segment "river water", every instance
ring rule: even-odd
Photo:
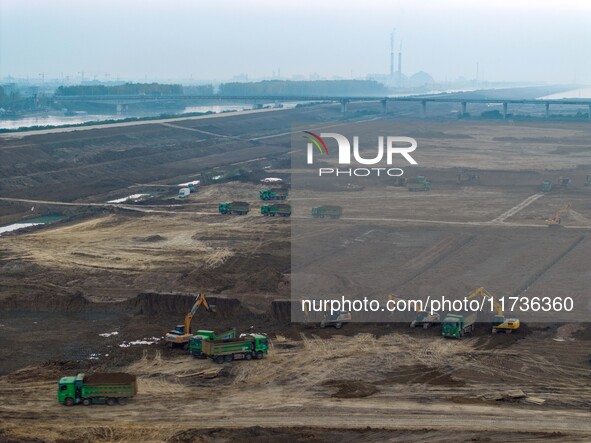
[[[70,116],[56,114],[54,115],[42,115],[11,119],[0,119],[0,129],[14,129],[31,127],[36,126],[58,126],[79,124],[94,121],[99,122],[109,120],[118,120],[133,117],[129,115],[89,114],[82,114]],[[240,111],[253,109],[253,104],[221,104],[219,105],[197,106],[190,106],[185,108],[179,115],[190,113],[205,113],[209,112],[218,113],[233,111]],[[285,108],[293,108],[300,102],[287,102],[278,105]],[[263,105],[269,107],[277,106],[274,102]],[[154,117],[159,117],[155,114]]]

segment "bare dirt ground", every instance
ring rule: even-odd
[[[391,243],[398,265],[389,271],[389,287],[371,289],[384,296],[394,288],[400,295],[465,294],[480,285],[503,295],[571,295],[578,304],[588,303],[591,210],[591,187],[583,185],[591,166],[588,123],[456,121],[442,118],[424,122],[387,116],[395,133],[417,137],[419,166],[407,170],[408,176],[425,175],[434,183],[431,192],[411,193],[404,188],[369,183],[362,191],[347,193],[347,202],[357,202],[338,222],[315,221],[314,230],[292,232],[292,220],[260,217],[258,195],[261,176],[287,176],[293,120],[346,126],[335,106],[156,124],[1,138],[0,196],[23,201],[0,201],[0,220],[3,224],[29,218],[32,204],[39,213],[58,211],[69,216],[64,222],[0,237],[0,420],[0,441],[39,442],[165,441],[169,442],[272,441],[590,441],[591,331],[585,317],[566,324],[548,320],[524,325],[518,334],[492,336],[484,323],[471,338],[460,341],[442,340],[437,329],[411,330],[405,324],[349,324],[339,331],[291,323],[271,310],[271,301],[290,297],[291,240],[311,241],[338,265],[349,266],[346,255],[355,257],[363,275],[372,280],[372,270],[363,266],[365,259]],[[218,299],[219,313],[197,315],[193,328],[221,330],[230,327],[269,334],[273,348],[265,360],[224,364],[216,378],[206,379],[191,375],[216,365],[155,344],[122,346],[134,341],[157,338],[181,320],[192,299],[169,293],[193,294],[202,290]],[[137,374],[140,394],[125,407],[63,407],[55,401],[56,380],[73,372],[117,369]],[[252,175],[239,181],[206,185],[183,202],[175,198],[176,185],[205,171],[224,172],[239,166],[253,170]],[[338,201],[343,193],[329,189],[292,194],[294,226],[307,218],[313,202]],[[154,186],[164,189],[162,195],[129,208],[109,206],[62,206],[58,203],[98,204]],[[352,105],[350,118],[358,122],[361,134],[370,133],[379,105]],[[246,200],[254,207],[247,216],[223,216],[216,213],[219,201]],[[572,185],[534,198],[544,180],[558,181],[560,176],[572,178]],[[545,222],[566,201],[573,209],[563,216],[563,228],[549,229]],[[503,392],[520,388],[529,397],[521,399],[484,400],[482,394]],[[350,240],[334,250],[323,243],[324,233],[336,226],[335,234]],[[456,184],[457,174],[466,169],[478,171],[479,184]],[[333,290],[340,284],[327,273],[320,282]],[[531,397],[545,400],[541,405],[528,401]]]

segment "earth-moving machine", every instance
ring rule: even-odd
[[[250,209],[250,204],[246,202],[236,201],[228,202],[220,203],[218,209],[219,213],[224,214],[247,215]]]
[[[195,335],[192,336],[189,343],[189,351],[192,356],[196,358],[206,358],[202,351],[202,347],[203,341],[210,340],[220,340],[227,339],[236,338],[236,330],[237,329],[233,328],[229,330],[218,334],[213,331],[209,330],[198,330]]]
[[[547,225],[550,227],[560,226],[561,224],[561,220],[562,214],[568,211],[571,207],[571,203],[568,203],[564,205],[559,209],[557,211],[552,219],[547,220]]]
[[[427,329],[431,326],[440,324],[441,322],[440,314],[437,312],[430,313],[432,312],[421,310],[416,311],[416,315],[415,319],[411,322],[410,326],[411,328],[422,327],[425,329]]]
[[[441,323],[440,314],[437,312],[431,312],[427,310],[423,309],[419,309],[419,307],[426,308],[426,306],[419,306],[419,304],[414,304],[415,312],[415,317],[410,324],[411,328],[421,327],[425,329],[429,328],[430,326],[437,325]],[[393,294],[388,294],[388,300],[392,302],[396,302],[406,300]],[[410,302],[407,300],[405,301],[408,303]]]
[[[261,206],[261,214],[265,216],[272,216],[272,217],[277,215],[283,217],[289,217],[291,214],[291,206],[287,204],[268,204]]]
[[[323,319],[320,324],[320,328],[330,327],[334,327],[338,329],[342,328],[343,324],[351,321],[351,313],[347,311],[336,311],[332,313],[326,313]]]
[[[265,189],[260,191],[259,195],[261,200],[285,200],[289,194],[288,189],[284,188],[272,188],[270,189]]]
[[[170,347],[181,346],[186,349],[188,349],[190,340],[193,335],[190,328],[191,322],[195,314],[202,304],[208,312],[215,312],[215,306],[209,304],[204,294],[200,293],[197,297],[190,311],[185,315],[184,324],[177,325],[176,328],[168,332],[165,337],[166,344]]]
[[[519,329],[520,325],[520,320],[516,318],[505,318],[502,307],[495,299],[493,295],[484,288],[480,287],[472,292],[467,297],[468,300],[472,299],[478,296],[481,296],[489,300],[496,312],[491,323],[492,328],[491,332],[495,334],[499,332],[504,332],[508,334],[515,330]]]
[[[75,376],[62,377],[59,381],[57,395],[58,402],[67,406],[72,406],[76,404],[82,404],[86,406],[93,404],[101,404],[114,405],[117,403],[122,405],[126,404],[128,399],[137,395],[137,387],[135,375],[124,373],[98,373],[87,375],[83,373],[79,373]]]
[[[262,359],[264,355],[268,353],[269,347],[269,342],[267,336],[260,334],[244,334],[240,337],[220,340],[209,340],[203,341],[203,354],[219,364],[226,362],[231,362],[232,360],[241,359],[249,360],[254,359]]]
[[[341,217],[343,212],[343,208],[339,206],[329,205],[323,205],[325,206],[313,207],[311,213],[314,218],[330,218],[337,219]]]
[[[442,323],[442,336],[445,337],[461,339],[465,335],[474,331],[475,324],[477,319],[477,312],[470,312],[463,314],[454,314],[450,313],[446,315]]]

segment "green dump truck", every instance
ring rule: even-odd
[[[323,205],[325,206],[313,207],[311,213],[314,218],[323,218],[327,217],[331,218],[336,219],[341,217],[343,212],[342,207],[329,205]]]
[[[58,402],[67,406],[72,406],[76,404],[82,404],[86,406],[93,404],[101,404],[114,405],[117,403],[122,405],[126,404],[128,399],[134,397],[137,393],[137,385],[135,375],[124,373],[98,373],[87,375],[83,373],[79,373],[75,376],[62,377],[59,381],[58,386]]]
[[[205,330],[198,330],[194,336],[190,339],[189,346],[189,351],[191,355],[196,358],[206,358],[202,351],[202,341],[212,340],[229,339],[236,337],[236,330],[237,329],[233,328],[229,330],[216,335],[215,331]]]
[[[219,364],[237,359],[241,359],[250,360],[254,358],[258,359],[262,359],[264,355],[268,353],[269,344],[268,339],[265,335],[257,334],[247,334],[237,338],[220,340],[207,340],[202,342],[202,350],[204,354],[215,362]]]
[[[471,313],[459,314],[447,314],[442,323],[442,336],[447,337],[461,339],[465,334],[473,332],[477,317],[477,312],[469,312]]]
[[[291,214],[291,206],[288,204],[267,204],[262,206],[261,207],[261,214],[265,216],[274,216],[276,215],[284,217],[289,217]]]
[[[260,191],[259,195],[261,200],[285,200],[289,194],[288,189],[284,188],[272,188],[270,189],[265,189]]]
[[[220,204],[218,209],[221,214],[229,214],[244,215],[248,214],[250,208],[250,204],[246,202],[234,201],[232,202],[225,202]]]

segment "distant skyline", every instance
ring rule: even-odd
[[[228,81],[240,75],[256,78],[282,77],[364,78],[368,74],[388,74],[390,67],[390,34],[395,27],[395,53],[403,40],[403,72],[408,75],[421,71],[427,72],[440,82],[476,78],[477,72],[480,81],[507,81],[591,84],[591,60],[587,55],[591,45],[591,1],[482,0],[408,1],[368,0],[364,2],[320,1],[279,2],[270,0],[205,2],[193,0],[152,1],[130,0],[124,2],[111,0],[66,1],[2,0],[0,4],[0,77],[59,78],[84,79],[151,81]]]

